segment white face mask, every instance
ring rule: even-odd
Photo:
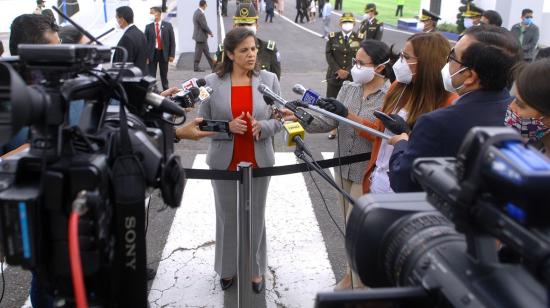
[[[454,86],[452,83],[452,78],[468,68],[464,67],[453,74],[451,76],[450,71],[450,65],[448,62],[442,69],[441,71],[444,87],[446,91],[453,93],[457,92],[459,90],[464,87],[464,84],[456,88]]]
[[[401,57],[392,67],[394,71],[396,78],[397,81],[404,84],[409,84],[412,80],[413,74],[409,66],[409,65],[403,57]],[[412,64],[416,64],[416,62],[414,63],[409,63]]]
[[[341,27],[343,32],[348,33],[352,31],[354,26],[354,24],[350,22],[346,22],[344,23],[343,23]]]
[[[255,36],[257,32],[257,27],[255,25],[252,25],[248,26],[244,26],[242,27],[248,30],[253,32]]]
[[[354,82],[361,84],[366,84],[372,81],[375,75],[374,67],[364,67],[358,68],[354,65],[351,70],[351,74]]]
[[[417,28],[419,30],[423,30],[425,26],[425,23],[423,22],[418,22],[417,25],[416,29]]]
[[[151,22],[155,22],[156,20],[155,15],[150,15],[150,20]]]
[[[471,27],[475,24],[473,24],[473,19],[469,18],[465,18],[467,19],[464,19],[464,26],[466,29]]]

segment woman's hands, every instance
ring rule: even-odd
[[[236,134],[242,134],[246,133],[247,129],[247,122],[244,120],[245,114],[243,111],[238,117],[229,122],[229,129],[231,133]]]
[[[245,119],[245,117],[250,121],[252,129],[252,134],[255,140],[259,140],[261,133],[261,127],[260,122],[255,119],[248,111],[246,114],[243,111],[238,117],[229,122],[229,129],[231,133],[243,135],[247,132],[247,122]]]
[[[252,128],[252,133],[255,140],[259,140],[260,138],[261,130],[261,126],[259,122],[254,119],[251,114],[247,112],[247,116],[251,124]]]

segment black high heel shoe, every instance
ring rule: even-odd
[[[252,282],[252,287],[253,291],[257,294],[260,294],[265,288],[265,280],[264,276],[262,276],[262,280],[259,282]]]
[[[233,278],[227,279],[222,278],[221,280],[220,278],[220,283],[222,291],[223,290],[225,290],[231,287],[233,284],[234,279]]]

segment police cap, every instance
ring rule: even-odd
[[[348,12],[344,12],[346,13],[343,13],[339,20],[341,22],[339,23],[350,22],[355,22],[355,18],[353,14],[354,13]]]
[[[240,3],[237,7],[237,9],[234,17],[233,18],[233,22],[236,24],[254,24],[258,20],[258,16],[254,7],[252,3],[248,2],[246,3]]]
[[[438,21],[441,19],[439,16],[427,10],[423,9],[422,10],[422,14],[420,18],[420,21],[424,22],[430,20],[437,22]]]

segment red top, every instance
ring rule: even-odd
[[[232,159],[228,169],[233,171],[237,170],[237,165],[241,162],[251,162],[254,168],[257,168],[257,164],[255,158],[254,141],[251,124],[246,114],[247,112],[253,115],[252,86],[232,86],[231,93],[231,107],[233,118],[240,116],[243,111],[245,115],[243,119],[247,122],[247,129],[246,133],[242,135],[238,134],[234,134],[234,144],[233,148]]]

